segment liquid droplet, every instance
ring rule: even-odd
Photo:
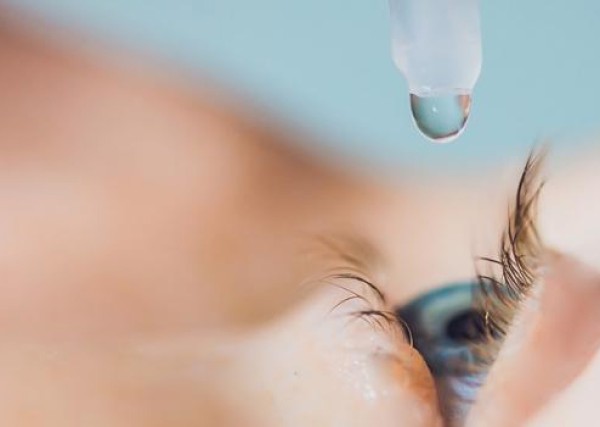
[[[449,142],[457,138],[464,129],[470,113],[471,101],[471,96],[468,94],[462,94],[456,95],[452,94],[437,96],[420,96],[410,93],[410,99],[412,114],[416,125],[423,134],[434,142],[440,143]]]

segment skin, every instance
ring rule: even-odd
[[[204,85],[194,89],[177,86],[169,77],[86,51],[66,50],[42,41],[23,27],[5,25],[0,31],[0,110],[0,275],[0,424],[19,426],[115,426],[212,425],[233,426],[368,425],[441,426],[432,380],[423,361],[397,328],[377,329],[363,321],[348,322],[348,313],[373,305],[389,310],[426,290],[474,276],[473,255],[494,255],[504,218],[505,207],[519,170],[503,181],[495,171],[488,177],[425,178],[389,184],[295,149],[292,136],[256,120]],[[594,304],[577,304],[599,299],[597,272],[561,256],[548,262],[554,266],[540,297],[549,308],[537,317],[541,325],[514,346],[523,350],[503,355],[470,423],[489,426],[496,413],[512,414],[508,425],[553,411],[570,418],[576,399],[566,396],[547,405],[549,399],[573,383],[572,395],[586,386],[574,387],[588,375],[595,376],[599,331],[580,324],[582,313],[594,325]],[[572,348],[594,342],[567,373],[557,373],[533,401],[511,401],[509,390],[517,389],[524,376],[514,374],[508,385],[493,382],[508,372],[529,372],[527,364],[543,363],[549,347],[558,354],[556,338],[569,334]],[[573,243],[573,234],[586,235],[581,222],[565,227],[564,206],[573,202],[572,182],[552,186],[544,203],[543,227],[553,246],[592,263],[589,253],[600,253],[600,245],[588,236],[584,250]],[[336,281],[368,300],[353,300],[331,311],[349,293],[321,279],[331,267],[348,267],[335,250],[314,244],[320,238],[333,236],[348,253],[366,262],[361,268],[388,295],[385,304],[356,280]],[[586,283],[565,308],[564,283]],[[592,163],[580,180],[582,192],[594,190]],[[554,371],[559,356],[543,365]],[[545,348],[532,345],[543,335]]]
[[[480,401],[471,414],[471,424],[495,426],[522,425],[538,411],[543,411],[538,417],[545,417],[544,412],[552,410],[543,408],[548,401],[552,401],[560,391],[567,387],[580,376],[594,358],[600,346],[600,311],[597,307],[600,299],[600,273],[568,257],[553,254],[544,281],[544,286],[536,296],[527,303],[490,374],[489,379],[481,394]]]

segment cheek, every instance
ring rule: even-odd
[[[62,150],[49,144],[45,151],[30,149],[9,157],[4,150],[0,154],[0,306],[0,321],[3,331],[20,336],[63,336],[116,335],[134,332],[156,333],[246,319],[272,308],[271,299],[264,297],[286,287],[279,286],[292,270],[294,247],[282,247],[280,236],[290,231],[274,224],[273,217],[281,217],[293,224],[298,223],[285,206],[274,207],[256,169],[261,157],[260,153],[225,141],[208,145],[198,129],[178,133],[176,127],[154,118],[147,133],[103,139],[103,144],[77,145],[79,139],[69,140],[69,146]]]
[[[438,420],[435,391],[425,364],[417,353],[402,339],[393,339],[387,332],[379,331],[372,325],[359,321],[353,323],[343,316],[329,316],[328,312],[339,299],[330,294],[313,299],[284,319],[248,338],[236,348],[236,362],[217,381],[220,395],[232,408],[243,409],[255,426],[294,426],[317,425],[372,426],[433,426]]]
[[[210,312],[199,307],[198,301],[205,301],[212,288],[201,285],[198,249],[202,215],[216,215],[211,211],[204,212],[197,198],[213,201],[198,170],[198,150],[188,149],[182,144],[170,147],[146,140],[144,148],[133,143],[116,151],[112,148],[91,146],[85,150],[71,150],[65,153],[41,154],[3,160],[0,176],[0,267],[3,279],[0,284],[0,320],[3,332],[20,336],[47,337],[115,335],[137,332],[158,333],[203,322]]]
[[[0,322],[17,335],[32,334],[110,335],[134,332],[153,333],[226,324],[249,324],[282,312],[282,307],[293,303],[287,284],[294,283],[307,272],[298,262],[298,234],[341,218],[337,207],[346,197],[340,191],[347,183],[308,162],[302,162],[290,152],[256,142],[260,135],[247,134],[204,114],[185,115],[174,120],[170,111],[145,112],[136,123],[144,123],[140,128],[132,124],[101,130],[117,134],[76,133],[57,147],[49,141],[44,150],[31,148],[10,156],[0,152],[0,269],[3,279],[0,285]],[[35,319],[25,313],[37,313]]]

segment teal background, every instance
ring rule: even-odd
[[[477,165],[488,165],[526,153],[535,141],[549,136],[560,144],[574,146],[600,129],[600,2],[593,0],[530,0],[514,1],[482,0],[483,70],[474,94],[472,116],[466,131],[455,143],[441,146],[428,143],[418,134],[411,121],[405,82],[392,65],[389,50],[388,0],[17,0],[11,0],[15,4],[39,12],[55,21],[82,29],[105,39],[156,54],[199,73],[207,73],[242,91],[247,97],[284,120],[310,130],[334,150],[389,166],[471,168]]]

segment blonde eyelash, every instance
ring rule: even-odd
[[[542,150],[533,151],[528,157],[520,177],[515,198],[509,211],[507,224],[503,233],[497,258],[478,258],[476,267],[479,291],[475,297],[472,309],[482,316],[485,327],[485,338],[481,341],[470,344],[474,359],[474,364],[468,368],[474,374],[485,373],[495,360],[509,328],[522,303],[527,299],[536,283],[540,264],[540,256],[545,249],[536,228],[537,210],[537,202],[544,184],[540,176],[540,172],[546,152]],[[373,249],[361,241],[329,238],[318,241],[339,268],[333,269],[323,276],[322,280],[348,292],[347,296],[337,303],[330,311],[334,311],[345,304],[358,299],[365,302],[364,308],[347,313],[352,319],[363,320],[380,329],[396,330],[400,327],[404,335],[412,343],[412,333],[406,324],[395,312],[385,310],[387,303],[384,293],[370,280],[365,272],[370,264],[363,255],[374,254]],[[348,279],[364,284],[367,294],[352,290],[339,282]]]
[[[541,256],[544,250],[544,246],[537,229],[537,204],[544,182],[539,175],[546,153],[545,149],[531,151],[520,178],[514,202],[509,214],[508,222],[501,240],[499,254],[497,259],[481,257],[477,266],[480,292],[474,303],[476,307],[484,316],[489,338],[486,342],[478,344],[478,355],[486,365],[492,363],[506,334],[523,302],[529,297],[537,281]],[[488,272],[482,273],[482,263]]]

